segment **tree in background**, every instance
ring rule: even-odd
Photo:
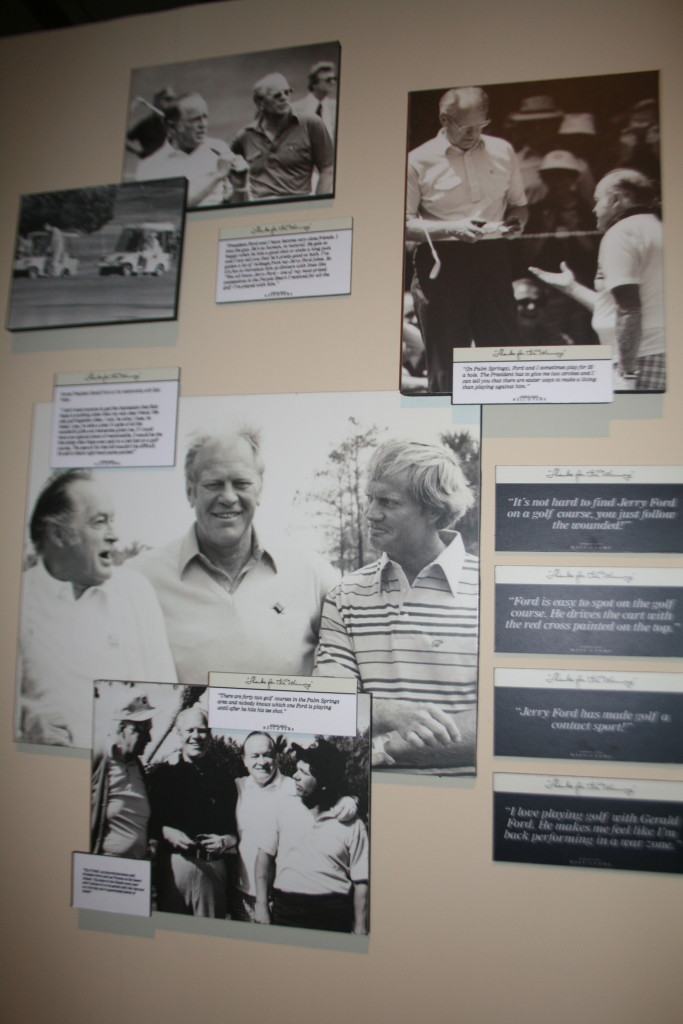
[[[96,231],[113,218],[117,186],[110,185],[100,187],[77,189],[67,191],[29,195],[23,198],[21,206],[19,233],[25,235],[32,231],[42,230],[46,222],[64,231],[80,231],[88,234]]]
[[[364,512],[365,504],[365,472],[369,458],[379,442],[380,429],[375,425],[366,427],[354,417],[349,417],[351,434],[329,452],[327,467],[314,473],[319,488],[303,496],[306,504],[313,502],[318,506],[312,514],[323,527],[327,543],[326,556],[343,574],[354,570],[370,561],[374,553],[369,542]]]
[[[457,524],[457,528],[462,536],[466,551],[477,556],[479,552],[480,511],[480,444],[467,430],[459,431],[455,430],[441,435],[440,439],[442,444],[451,449],[457,456],[465,476],[475,498],[474,504]]]

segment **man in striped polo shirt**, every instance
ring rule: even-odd
[[[466,553],[460,535],[452,529],[474,500],[456,456],[445,446],[389,440],[375,451],[368,468],[367,511],[371,541],[382,554],[378,560],[349,574],[329,593],[324,604],[315,672],[320,675],[355,675],[362,690],[373,694],[373,766],[443,774],[473,774],[475,769],[478,631],[478,560]]]

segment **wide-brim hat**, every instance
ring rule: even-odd
[[[519,112],[512,112],[509,116],[510,122],[523,122],[535,120],[542,120],[559,119],[563,117],[563,111],[556,108],[555,103],[552,97],[548,95],[537,95],[524,98],[521,103]]]
[[[582,167],[573,154],[568,151],[562,150],[552,150],[543,157],[538,169],[540,173],[559,170],[572,172],[578,175],[582,172]]]
[[[151,720],[156,709],[150,704],[147,696],[143,691],[135,690],[128,695],[128,699],[122,707],[116,710],[113,716],[114,720],[119,721],[126,721],[137,722]]]
[[[585,112],[573,113],[566,114],[558,130],[558,134],[571,134],[596,135],[595,121],[592,114]]]

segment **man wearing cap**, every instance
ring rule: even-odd
[[[200,93],[189,93],[175,99],[165,110],[166,140],[155,152],[140,161],[135,170],[135,180],[142,181],[184,176],[188,181],[187,208],[208,207],[249,201],[247,165],[243,158],[235,154],[225,142],[208,136],[208,107]]]
[[[409,153],[407,170],[406,241],[419,243],[414,256],[415,274],[412,288],[425,344],[430,393],[452,393],[453,347],[514,345],[519,343],[506,238],[522,233],[528,208],[513,146],[502,139],[482,134],[488,122],[488,96],[479,87],[453,88],[443,94],[439,106],[440,131],[436,136]]]
[[[115,567],[113,557],[117,540],[111,497],[88,470],[68,470],[54,474],[37,498],[30,521],[30,534],[37,556],[36,564],[24,572],[20,624],[18,678],[18,739],[28,742],[80,747],[91,747],[93,684],[94,679],[126,679],[147,682],[177,682],[160,607],[149,582],[133,570]]]
[[[592,323],[601,343],[611,345],[622,377],[639,391],[665,391],[666,381],[663,289],[663,262],[662,225],[657,213],[657,196],[654,186],[640,171],[621,167],[606,174],[596,186],[594,208],[598,229],[604,233],[600,243],[595,291],[579,283],[567,263],[562,263],[560,273],[550,273],[534,267],[528,268],[539,278],[593,311]]]
[[[151,723],[154,710],[143,690],[130,691],[124,704],[114,713],[115,733],[103,750],[96,753],[93,760],[91,834],[91,853],[142,859],[148,856],[148,830],[150,815],[150,807],[143,765],[140,758],[151,739]]]
[[[238,842],[235,815],[236,794],[234,780],[227,765],[218,761],[212,751],[207,711],[196,704],[177,715],[176,726],[180,743],[179,759],[174,763],[160,763],[151,769],[148,777],[154,836],[161,839],[159,851],[160,873],[159,910],[197,916],[225,918],[228,911],[229,890],[232,886],[232,867]]]
[[[308,749],[292,744],[297,756],[297,769],[294,778],[298,800],[285,807],[279,806],[268,828],[262,830],[255,871],[256,881],[255,922],[368,934],[368,839],[365,824],[357,817],[351,822],[342,822],[333,810],[343,792],[346,756],[329,741],[322,739]],[[269,901],[268,884],[273,872],[272,909]]]
[[[331,195],[333,191],[334,159],[334,144],[322,118],[306,113],[294,113],[290,99],[292,90],[283,74],[272,73],[259,80],[253,87],[253,98],[257,111],[256,119],[246,126],[231,142],[231,151],[244,157],[249,165],[251,194],[253,199],[288,199],[309,195],[313,190],[312,176],[315,170],[319,175],[315,190],[316,195]]]
[[[198,433],[192,438],[185,460],[186,494],[196,519],[184,537],[142,556],[135,564],[154,587],[163,610],[178,675],[182,682],[206,685],[209,671],[241,671],[306,675],[311,673],[323,599],[338,574],[319,556],[291,545],[271,544],[256,534],[254,522],[262,491],[264,471],[259,430],[246,423],[220,433]]]

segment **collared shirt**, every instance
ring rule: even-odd
[[[240,860],[238,886],[240,890],[252,896],[256,896],[254,873],[257,851],[263,844],[260,840],[262,833],[268,834],[272,828],[281,807],[286,817],[286,808],[292,805],[292,800],[300,804],[293,779],[282,775],[278,769],[271,782],[261,788],[251,776],[236,778],[237,796],[236,818],[239,838],[239,852]]]
[[[291,114],[280,132],[272,140],[264,131],[260,117],[242,130],[231,143],[232,151],[245,157],[249,165],[251,195],[257,198],[275,198],[310,194],[312,189],[312,175],[314,168],[320,171],[331,166],[334,158],[334,147],[328,131],[320,118],[313,116]]]
[[[409,220],[419,215],[428,220],[455,220],[465,218],[480,218],[486,221],[503,221],[507,208],[527,205],[522,180],[513,147],[503,139],[484,134],[471,150],[462,150],[449,142],[443,128],[436,136],[410,152],[408,159],[407,182],[407,216]]]
[[[191,203],[190,196],[206,186],[208,177],[216,171],[219,158],[230,158],[233,154],[229,146],[221,140],[207,137],[190,153],[174,148],[167,139],[163,145],[149,156],[139,161],[135,171],[135,180],[142,181],[176,177],[185,177],[188,181],[188,205],[195,207],[216,206],[230,201],[233,190],[227,178],[221,179],[199,203]]]
[[[126,569],[114,569],[110,578],[100,585],[88,588],[76,600],[71,583],[53,578],[41,561],[24,573],[20,630],[19,699],[19,738],[29,741],[81,747],[91,747],[93,687],[94,679],[177,682],[160,607],[148,582],[137,573]]]
[[[608,228],[601,240],[598,256],[598,270],[595,282],[597,296],[592,323],[602,343],[616,345],[616,305],[612,292],[615,287],[634,284],[638,286],[640,298],[642,334],[637,353],[638,358],[665,352],[664,304],[663,289],[663,238],[661,221],[653,214],[637,212],[622,218]]]
[[[121,757],[113,747],[107,761],[108,781],[106,806],[104,810],[105,822],[105,831],[100,852],[106,855],[143,859],[147,856],[150,807],[142,766],[138,758],[127,760]]]
[[[275,888],[286,892],[313,895],[335,894],[348,895],[354,882],[367,882],[369,877],[368,862],[369,843],[365,825],[357,817],[350,823],[340,822],[335,816],[335,809],[322,813],[317,819],[298,797],[286,805],[280,805],[268,831],[264,831],[261,838],[261,849],[276,858]]]
[[[295,114],[299,115],[304,114],[317,116],[321,118],[331,137],[334,140],[336,130],[337,100],[330,97],[325,97],[319,101],[312,92],[308,92],[307,96],[293,104],[292,109]]]
[[[434,561],[423,568],[411,586],[400,565],[383,554],[379,560],[348,575],[329,594],[324,604],[315,672],[322,675],[356,675],[363,691],[382,697],[433,702],[446,711],[462,711],[476,707],[478,635],[478,560],[466,553],[459,534],[444,530],[441,535],[447,546]]]
[[[136,560],[136,567],[153,585],[164,614],[170,643],[180,682],[207,685],[208,671],[254,672],[308,675],[311,671],[324,596],[339,576],[323,558],[290,547],[261,549],[255,544],[255,554],[236,580],[232,581],[199,551],[194,524],[185,536]]]

